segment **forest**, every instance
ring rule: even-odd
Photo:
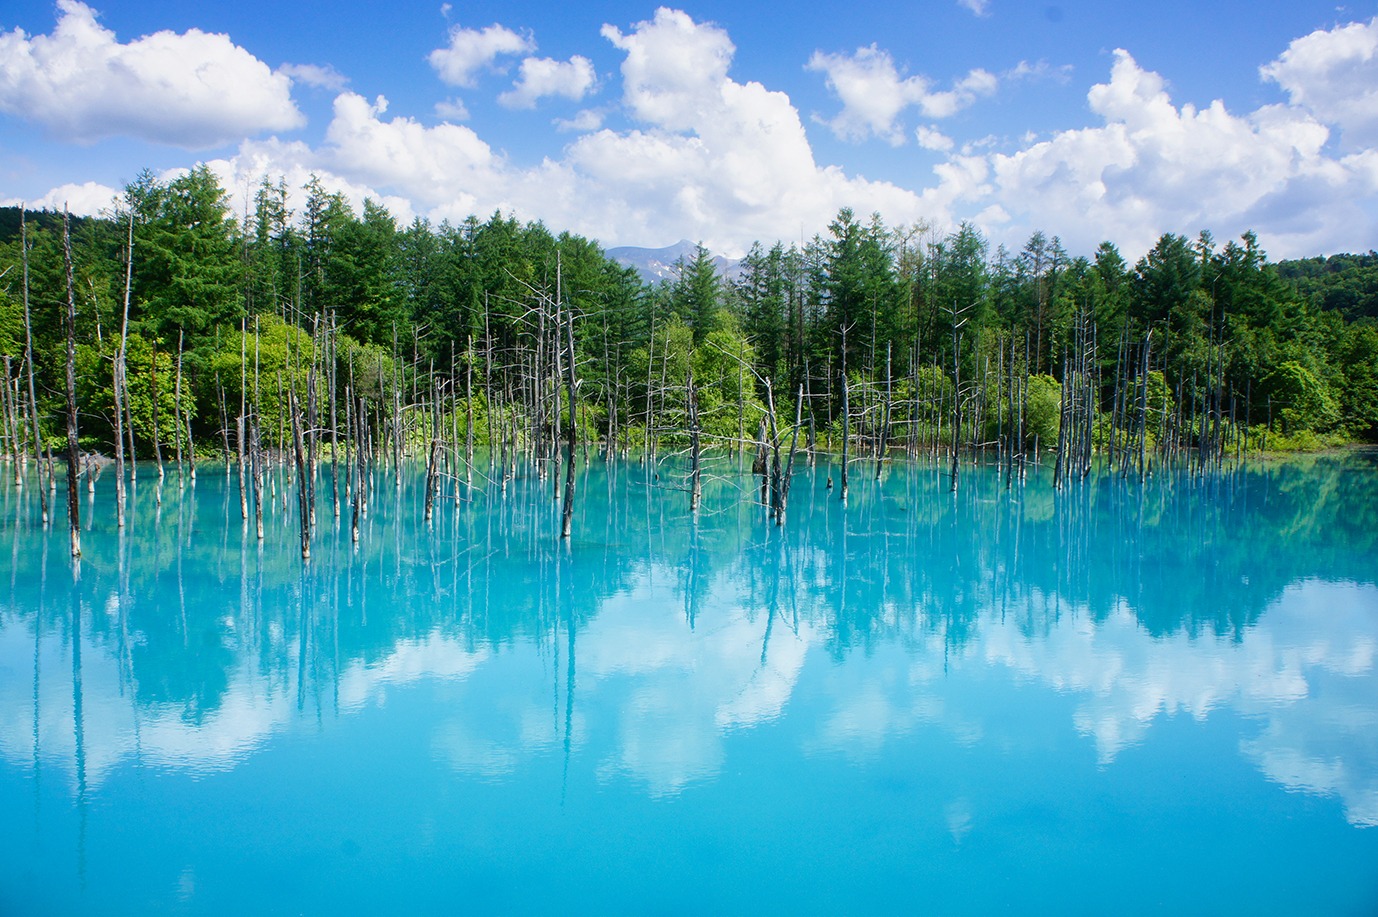
[[[590,445],[614,452],[723,447],[754,452],[758,465],[791,461],[796,448],[842,450],[844,477],[849,455],[882,461],[894,451],[950,456],[955,487],[958,455],[986,451],[1012,467],[1027,455],[1056,457],[1059,481],[1087,473],[1095,460],[1142,476],[1160,462],[1181,461],[1205,468],[1252,452],[1378,440],[1378,254],[1272,263],[1251,232],[1231,241],[1167,234],[1133,265],[1109,242],[1084,258],[1039,231],[1018,252],[995,248],[970,224],[945,234],[842,211],[805,245],[755,244],[732,280],[720,276],[702,245],[671,281],[649,286],[587,239],[503,215],[400,226],[386,208],[367,200],[359,213],[312,178],[295,213],[285,184],[264,179],[245,214],[234,214],[214,174],[204,166],[165,181],[145,172],[128,186],[115,210],[98,218],[0,211],[0,353],[5,363],[3,451],[17,464],[62,451],[65,433],[93,475],[110,454],[190,463],[217,454],[253,466],[256,456],[350,467],[351,455],[425,458],[429,474],[472,477],[473,448],[490,446],[506,469],[521,455],[546,463]]]

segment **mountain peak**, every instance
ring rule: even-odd
[[[643,282],[653,286],[663,282],[672,282],[679,276],[675,264],[681,259],[691,259],[695,254],[699,244],[684,238],[675,244],[660,248],[648,248],[632,246],[623,246],[607,249],[607,256],[620,264],[636,269]],[[715,269],[724,282],[735,280],[740,274],[740,260],[713,254],[710,250]]]

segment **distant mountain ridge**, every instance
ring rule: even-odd
[[[679,276],[675,266],[681,258],[687,261],[693,259],[697,245],[689,240],[681,240],[673,245],[661,248],[646,248],[631,246],[624,246],[607,249],[606,255],[620,264],[636,269],[643,282],[652,285],[665,281],[673,282]],[[737,279],[741,272],[741,261],[714,254],[713,265],[724,282]]]

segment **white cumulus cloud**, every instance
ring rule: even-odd
[[[821,121],[842,139],[862,140],[875,135],[897,146],[903,142],[904,132],[896,120],[905,109],[915,107],[929,118],[946,118],[969,106],[981,97],[993,95],[998,87],[998,77],[982,69],[974,69],[947,90],[936,90],[931,80],[919,75],[903,76],[889,52],[872,45],[858,49],[850,55],[814,52],[807,65],[808,70],[824,73],[827,85],[841,100],[844,108],[835,118]]]
[[[712,24],[699,24],[681,11],[659,8],[652,21],[638,23],[630,34],[624,34],[616,26],[604,24],[602,35],[627,56],[622,66],[625,104],[636,118],[668,130],[692,130],[702,121],[701,104],[721,108],[715,98],[726,81],[729,67],[736,50],[726,31]]]
[[[728,75],[735,50],[725,31],[711,23],[698,23],[682,12],[661,8],[654,17],[624,30],[606,25],[602,34],[626,55],[620,69],[623,86],[620,108],[634,125],[621,131],[600,127],[606,111],[586,111],[555,127],[579,133],[561,153],[527,166],[512,161],[469,126],[450,123],[430,125],[410,116],[389,116],[386,100],[344,91],[335,99],[333,116],[319,145],[270,139],[243,143],[237,156],[211,164],[230,191],[238,212],[263,176],[283,175],[291,187],[314,175],[358,206],[365,196],[383,202],[403,221],[414,215],[455,221],[500,210],[612,243],[662,244],[691,237],[724,254],[741,254],[756,239],[794,238],[823,226],[845,205],[864,215],[879,210],[892,222],[948,219],[953,202],[982,191],[990,169],[979,157],[942,167],[952,182],[919,194],[889,182],[867,180],[816,162],[799,114],[787,95]],[[452,102],[436,111],[452,119],[465,113]]]
[[[596,85],[596,75],[592,62],[583,56],[576,55],[567,61],[558,61],[547,58],[528,57],[521,62],[517,79],[512,89],[500,95],[498,99],[503,106],[515,109],[527,109],[535,107],[537,101],[544,97],[555,96],[577,101],[583,99]]]
[[[1273,258],[1369,248],[1378,232],[1378,149],[1355,142],[1374,126],[1365,106],[1374,84],[1367,55],[1375,24],[1346,25],[1298,39],[1259,73],[1285,90],[1289,102],[1240,111],[1219,100],[1201,107],[1174,102],[1163,75],[1141,68],[1127,51],[1115,52],[1107,78],[1087,90],[1088,123],[1076,129],[974,139],[945,128],[941,118],[1015,80],[1068,78],[1068,69],[1025,63],[997,76],[975,69],[946,89],[900,71],[889,54],[873,45],[849,55],[814,55],[844,106],[829,125],[840,133],[916,143],[939,159],[926,180],[876,181],[816,160],[798,109],[785,93],[732,77],[735,46],[724,28],[663,7],[646,21],[602,27],[602,36],[624,55],[617,73],[623,88],[617,100],[552,122],[566,144],[534,162],[513,159],[481,128],[388,113],[386,99],[341,91],[322,138],[311,142],[283,135],[242,141],[236,155],[210,163],[223,178],[239,212],[264,174],[298,186],[313,174],[358,205],[365,196],[384,202],[400,218],[453,219],[501,211],[617,244],[659,245],[691,237],[724,254],[740,254],[754,241],[797,240],[824,227],[843,205],[863,215],[879,211],[892,226],[923,220],[939,233],[968,218],[997,242],[1018,248],[1036,228],[1060,235],[1070,251],[1088,254],[1101,240],[1112,240],[1133,261],[1165,231],[1193,234],[1206,227],[1223,239],[1254,228]],[[528,106],[550,95],[580,100],[598,88],[593,65],[530,57],[533,39],[494,25],[484,30],[458,30],[433,63],[456,80],[472,78],[504,54],[525,56],[504,103]],[[112,190],[75,180],[30,201],[91,212],[107,206]],[[283,85],[327,78],[306,69],[262,70]],[[459,122],[469,117],[460,99],[450,99],[435,105],[436,120]],[[9,32],[0,41],[32,58],[44,41]],[[67,2],[62,29],[93,20],[87,8]],[[83,130],[96,137],[109,113],[101,111]],[[24,69],[10,57],[0,56],[0,74]],[[150,102],[134,119],[167,116]],[[49,83],[75,79],[64,70]],[[232,49],[224,37],[202,36]]]
[[[449,85],[472,88],[476,83],[479,72],[493,65],[499,56],[524,54],[535,50],[536,44],[530,35],[522,35],[497,23],[481,29],[471,29],[454,26],[449,33],[449,42],[446,47],[434,50],[428,57],[429,62],[442,80]]]
[[[57,0],[58,18],[52,35],[29,36],[19,29],[0,35],[0,111],[37,123],[61,139],[85,143],[119,135],[192,148],[214,147],[267,131],[295,129],[306,122],[290,97],[291,77],[276,72],[225,36],[193,29],[183,33],[160,31],[124,44],[98,22],[96,12],[78,0]]]
[[[817,165],[798,113],[787,96],[755,82],[739,83],[728,75],[735,49],[726,32],[713,23],[697,23],[683,12],[660,8],[652,20],[637,23],[628,34],[606,25],[602,34],[627,55],[622,65],[625,109],[645,127],[622,133],[605,130],[579,138],[567,151],[566,162],[622,200],[620,238],[643,239],[697,238],[719,251],[742,251],[752,239],[794,235],[788,227],[821,227],[844,205],[863,213],[881,209],[896,219],[914,219],[923,208],[920,196],[894,185],[851,177],[839,169]]]
[[[1322,154],[1329,130],[1301,109],[1272,105],[1242,116],[1230,112],[1219,99],[1203,109],[1173,104],[1161,75],[1141,69],[1129,53],[1118,49],[1109,82],[1093,86],[1087,95],[1091,110],[1104,121],[1100,126],[1064,131],[1009,154],[991,153],[992,194],[1014,217],[1013,228],[1026,233],[1040,227],[1055,227],[1074,250],[1091,250],[1099,239],[1112,239],[1130,252],[1144,252],[1163,231],[1193,232],[1204,227],[1232,235],[1264,224],[1285,251],[1320,251],[1340,243],[1339,231],[1345,221],[1369,222],[1352,204],[1357,170]]]
[[[380,96],[371,103],[356,93],[345,93],[336,98],[333,118],[327,130],[323,158],[330,169],[355,181],[391,190],[425,206],[445,201],[477,208],[481,194],[504,183],[503,164],[489,146],[470,127],[445,123],[430,128],[405,116],[383,120],[388,100]]]
[[[920,147],[925,149],[943,152],[951,151],[954,147],[954,141],[935,127],[929,126],[919,126],[915,131],[915,138]]]
[[[72,215],[95,216],[111,209],[116,199],[122,193],[111,187],[94,181],[81,183],[68,183],[52,189],[40,197],[25,201],[18,198],[0,199],[0,206],[25,206],[32,210],[44,209],[58,211],[66,208]]]
[[[1371,145],[1378,140],[1378,16],[1366,23],[1351,23],[1328,30],[1318,30],[1293,41],[1278,59],[1260,68],[1260,76],[1277,84],[1288,94],[1292,104],[1306,109],[1321,121],[1339,127],[1347,141],[1355,147]]]

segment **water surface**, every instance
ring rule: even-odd
[[[1043,469],[1011,488],[994,469],[967,468],[955,497],[938,468],[856,466],[846,507],[825,486],[827,464],[800,472],[783,529],[766,522],[751,482],[728,460],[713,465],[698,518],[689,514],[681,463],[591,463],[581,470],[573,540],[560,544],[554,484],[524,470],[505,490],[486,482],[423,525],[419,475],[379,476],[357,548],[331,511],[325,474],[313,561],[299,560],[294,499],[273,498],[262,545],[241,524],[235,479],[204,465],[194,488],[141,469],[126,531],[115,529],[110,477],[83,499],[85,556],[74,572],[62,524],[43,530],[32,489],[0,488],[0,546],[10,557],[0,617],[0,913],[587,912],[1374,913],[1378,899],[1378,473],[1369,454],[1270,464],[1202,481],[1098,478],[1056,493]]]

